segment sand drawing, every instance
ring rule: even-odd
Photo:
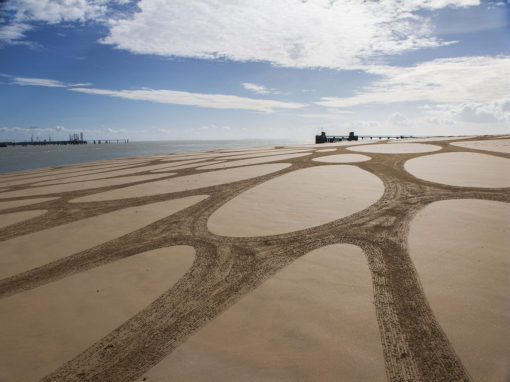
[[[317,380],[462,381],[478,380],[504,381],[509,375],[509,318],[503,307],[510,307],[507,250],[510,245],[510,190],[508,141],[498,137],[491,152],[491,137],[471,137],[454,146],[455,137],[415,143],[376,142],[353,147],[349,145],[311,145],[302,153],[291,153],[292,147],[257,150],[220,151],[147,157],[137,167],[125,169],[131,160],[113,162],[123,166],[87,173],[51,185],[34,183],[50,180],[52,172],[69,175],[67,168],[40,170],[41,177],[26,183],[14,173],[0,178],[12,180],[7,191],[0,192],[1,215],[12,220],[0,227],[0,342],[6,344],[0,351],[0,380],[47,381],[142,381]],[[105,177],[108,170],[122,178]]]

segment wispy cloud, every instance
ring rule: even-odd
[[[371,103],[386,104],[404,102],[455,103],[471,102],[476,103],[485,103],[507,98],[510,93],[510,82],[506,79],[510,78],[510,56],[486,57],[464,57],[444,59],[439,59],[408,67],[379,66],[370,68],[369,72],[383,77],[356,95],[349,97],[324,97],[316,104],[327,107],[337,107],[344,108]]]
[[[452,43],[440,40],[434,36],[430,20],[423,15],[423,10],[434,10],[446,7],[465,7],[479,5],[479,0],[446,0],[412,1],[387,0],[383,2],[342,0],[337,1],[315,0],[305,1],[297,0],[265,1],[243,0],[232,2],[217,0],[176,0],[165,2],[154,0],[141,0],[138,4],[139,10],[132,17],[111,21],[110,33],[102,42],[136,53],[211,59],[226,58],[236,61],[266,61],[278,66],[295,67],[325,67],[339,69],[363,66],[374,57]]]
[[[26,86],[31,86],[52,87],[66,87],[67,85],[59,81],[50,79],[37,78],[17,77],[13,77],[12,79],[12,83],[17,85]]]
[[[257,94],[269,94],[271,93],[276,94],[280,93],[275,89],[271,88],[266,88],[265,86],[259,85],[253,83],[245,82],[246,83],[242,83],[242,84],[244,88]]]
[[[82,93],[115,97],[133,100],[140,100],[161,103],[193,106],[220,109],[239,109],[266,112],[273,112],[277,109],[297,109],[306,106],[305,104],[263,99],[255,99],[233,95],[193,93],[189,92],[170,90],[157,90],[153,89],[131,90],[113,90],[75,87],[68,90]]]

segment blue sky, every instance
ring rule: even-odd
[[[138,1],[118,0],[7,0],[1,4],[0,39],[0,140],[47,139],[66,139],[70,133],[83,131],[87,139],[124,138],[139,140],[290,138],[310,141],[322,128],[330,134],[344,134],[352,130],[360,134],[437,135],[497,134],[510,133],[510,4],[506,1],[446,0],[410,1],[248,0],[142,0]]]

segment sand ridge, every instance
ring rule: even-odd
[[[230,183],[222,183],[207,187],[208,199],[132,233],[59,260],[0,281],[0,297],[8,299],[26,291],[34,290],[113,261],[153,249],[178,245],[189,245],[195,247],[196,259],[190,270],[180,281],[154,301],[69,361],[50,372],[42,381],[141,381],[143,375],[208,325],[274,276],[311,251],[334,244],[351,244],[362,248],[368,262],[374,293],[374,305],[388,380],[442,381],[447,380],[471,380],[468,371],[429,305],[407,247],[407,235],[410,223],[417,212],[434,201],[462,198],[510,202],[509,190],[488,188],[461,188],[428,182],[410,175],[404,168],[404,163],[410,159],[428,155],[423,153],[391,154],[370,153],[372,160],[351,165],[380,177],[385,187],[383,196],[369,207],[353,215],[326,223],[316,229],[285,233],[278,236],[242,237],[228,237],[212,235],[207,228],[208,219],[225,204],[253,188],[297,170],[329,165],[310,160],[321,155],[314,152],[311,156],[287,159],[288,166],[276,171]],[[174,193],[140,196],[133,199],[99,200],[94,203],[67,203],[65,194],[56,194],[62,199],[48,204],[48,214],[53,214],[56,223],[74,217],[131,207],[154,200],[170,200],[200,193],[201,189],[189,189]],[[443,153],[469,151],[440,141],[430,141],[441,148]],[[348,154],[346,147],[354,146],[350,141],[335,145],[339,154]],[[15,232],[0,229],[0,242],[15,236]],[[181,179],[197,172],[192,168],[177,171]],[[28,230],[19,230],[24,233],[41,228],[28,224]],[[201,170],[200,174],[217,173],[217,170]],[[499,153],[498,157],[509,159],[509,154]],[[125,187],[112,186],[112,190],[119,191]],[[342,380],[345,375],[337,375],[334,380]],[[147,180],[144,185],[157,183]],[[316,145],[325,149],[329,145]],[[88,195],[101,195],[92,191]]]

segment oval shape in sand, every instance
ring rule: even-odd
[[[30,205],[38,203],[42,203],[48,201],[57,199],[56,197],[52,197],[50,198],[40,198],[30,199],[18,200],[12,201],[0,202],[0,210],[9,209],[23,206]]]
[[[298,154],[279,155],[259,157],[232,161],[200,167],[199,166],[198,170],[216,169],[234,167],[251,165],[263,163],[281,161],[301,157],[311,155],[311,153],[302,153]]]
[[[327,149],[317,150],[317,152],[328,152],[337,151],[336,149],[332,148],[331,149]]]
[[[187,246],[175,246],[148,251],[70,276],[31,290],[0,300],[0,314],[2,321],[0,328],[0,376],[1,380],[35,382],[73,358],[116,328],[148,305],[178,281],[191,266],[194,260],[194,248]]]
[[[278,164],[270,164],[232,169],[221,170],[185,176],[138,185],[91,195],[74,199],[69,202],[73,203],[80,202],[90,202],[121,199],[162,194],[189,190],[207,187],[244,180],[264,175],[281,170],[291,165],[283,162]]]
[[[209,219],[207,226],[212,233],[225,236],[236,237],[248,237],[280,234],[312,227],[345,217],[368,207],[379,199],[384,191],[384,186],[381,180],[373,174],[354,166],[342,165],[326,165],[298,170],[281,176],[254,187],[231,200],[214,212]]]
[[[131,183],[156,179],[169,176],[170,175],[175,175],[172,173],[165,174],[155,174],[134,176],[106,179],[92,180],[83,182],[69,183],[47,186],[43,186],[1,193],[0,194],[0,198],[11,198],[29,196],[60,193],[67,192],[89,189],[99,188],[117,185],[121,185]]]
[[[466,148],[504,153],[510,154],[510,139],[495,139],[491,140],[470,141],[466,142],[455,142],[449,143],[452,145]]]
[[[29,219],[42,215],[48,211],[46,210],[32,210],[28,211],[16,212],[4,214],[0,214],[0,228],[6,227],[6,226],[22,222]]]
[[[426,207],[418,213],[411,223],[409,237],[409,250],[428,301],[438,321],[473,380],[486,381],[507,381],[509,376],[508,360],[510,359],[510,293],[510,258],[507,253],[510,246],[510,203],[467,199],[440,201]]]
[[[332,155],[324,156],[312,159],[313,161],[327,163],[349,163],[362,162],[367,161],[371,159],[371,157],[365,155],[359,154],[338,154],[336,155]]]
[[[417,143],[396,143],[394,144],[378,144],[372,145],[350,147],[346,149],[353,151],[372,153],[395,154],[401,154],[418,153],[431,152],[441,150],[441,147],[436,145]]]
[[[0,256],[0,279],[20,273],[98,245],[137,230],[201,201],[209,197],[205,195],[199,195],[169,201],[154,203],[128,208],[94,217],[92,217],[7,240],[1,243],[2,256]]]
[[[510,160],[490,155],[474,153],[460,152],[450,152],[423,156],[408,160],[404,165],[405,170],[418,178],[433,182],[462,187],[478,187],[489,188],[510,187]]]
[[[150,382],[173,381],[386,381],[386,375],[383,354],[373,301],[373,291],[371,277],[365,256],[359,247],[345,244],[324,247],[308,253],[275,275],[205,326],[158,364],[142,375]]]

